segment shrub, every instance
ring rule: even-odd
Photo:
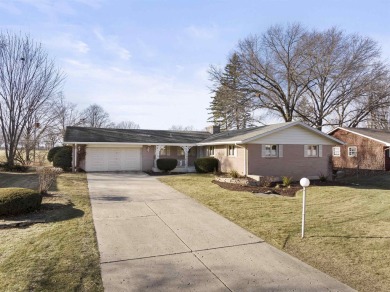
[[[61,148],[63,149],[58,150],[56,154],[54,155],[53,160],[53,166],[55,167],[59,167],[66,171],[70,169],[72,165],[72,148],[67,146],[63,147]]]
[[[51,186],[56,179],[58,175],[62,173],[64,171],[60,168],[50,167],[41,167],[37,168],[37,170],[38,175],[39,179],[39,192],[42,194],[47,194],[48,191]]]
[[[0,188],[0,215],[15,215],[30,212],[39,209],[42,201],[42,196],[36,191],[30,189],[20,188]]]
[[[11,172],[27,172],[29,169],[29,167],[25,165],[22,165],[16,164],[12,166],[11,167],[8,163],[4,163],[0,166],[4,171]]]
[[[196,171],[199,173],[208,173],[213,172],[218,170],[218,159],[217,159],[213,157],[207,157],[203,158],[200,158],[196,159],[194,163]]]
[[[239,172],[237,170],[233,169],[231,171],[230,169],[229,175],[233,178],[239,178],[240,176]]]
[[[176,168],[178,162],[177,159],[171,158],[159,158],[161,159],[157,159],[157,167],[160,171],[161,170],[165,172],[168,172]]]
[[[319,176],[319,180],[322,182],[326,182],[328,178],[328,176],[322,173],[320,173]]]
[[[290,186],[293,182],[293,178],[292,177],[282,176],[282,182],[285,187],[286,187]]]
[[[259,182],[260,186],[265,187],[272,187],[274,184],[274,177],[270,176],[263,176],[261,177]]]
[[[54,157],[57,152],[63,148],[64,147],[59,146],[58,147],[54,147],[50,149],[47,155],[47,159],[48,161],[53,162]]]

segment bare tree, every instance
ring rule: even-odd
[[[115,125],[115,128],[122,129],[140,129],[140,128],[139,124],[136,123],[132,121],[123,121]]]
[[[314,31],[306,36],[312,45],[311,50],[306,53],[306,61],[307,67],[311,72],[311,83],[304,95],[305,97],[299,107],[296,107],[296,112],[301,119],[313,126],[321,130],[323,126],[338,124],[356,125],[364,119],[373,108],[381,104],[385,100],[372,96],[378,80],[382,80],[386,70],[378,61],[380,55],[377,43],[368,38],[355,35],[348,35],[334,27],[323,32]],[[367,94],[371,96],[369,101]],[[338,116],[334,113],[342,114]]]
[[[173,125],[167,130],[176,131],[195,131],[193,126],[187,126],[177,125]]]
[[[0,124],[5,144],[6,157],[8,165],[13,166],[18,145],[22,135],[31,117],[55,95],[60,88],[63,80],[63,75],[55,66],[53,61],[49,59],[46,53],[40,44],[36,43],[28,36],[24,36],[8,33],[0,33],[0,76]]]
[[[305,61],[307,51],[310,49],[311,44],[308,40],[306,31],[300,24],[293,24],[284,28],[280,26],[273,26],[266,31],[263,35],[255,35],[247,38],[239,43],[237,52],[241,63],[243,78],[243,84],[247,90],[258,96],[258,107],[276,113],[280,116],[287,122],[293,119],[297,105],[300,99],[307,90],[311,80],[310,72]]]
[[[82,125],[88,127],[100,128],[109,127],[113,128],[115,126],[114,125],[110,120],[109,114],[99,105],[95,104],[93,104],[88,107],[81,113]]]

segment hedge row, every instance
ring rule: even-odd
[[[219,163],[218,159],[217,159],[213,157],[206,157],[204,158],[199,158],[195,160],[194,165],[195,163],[195,168],[198,173],[207,173],[211,172],[218,171],[218,163]]]
[[[42,196],[37,191],[29,189],[21,188],[0,188],[0,215],[15,215],[30,212],[39,209],[41,205],[42,200]]]

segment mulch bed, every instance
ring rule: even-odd
[[[220,182],[215,180],[211,181],[224,189],[235,191],[242,191],[254,193],[272,194],[290,197],[294,197],[297,191],[301,190],[303,188],[299,184],[293,183],[290,188],[282,187],[277,188],[273,187],[265,187],[259,186],[243,185],[231,183],[224,182]],[[311,186],[343,186],[347,185],[346,183],[334,181],[327,181],[323,182],[319,181],[311,181]]]
[[[233,191],[244,191],[254,193],[259,193],[279,195],[283,196],[294,197],[296,192],[301,189],[303,189],[301,187],[297,185],[293,185],[292,184],[290,188],[283,188],[265,187],[257,186],[243,185],[231,183],[221,182],[215,180],[211,181],[215,184],[216,184],[222,188]]]

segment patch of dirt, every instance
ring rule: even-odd
[[[218,185],[222,188],[233,191],[244,191],[254,193],[259,193],[279,195],[283,196],[294,197],[296,192],[301,189],[301,187],[296,185],[292,185],[290,188],[286,188],[264,187],[259,186],[243,185],[231,183],[221,182],[214,180],[213,179],[213,183]]]
[[[278,184],[276,183],[272,183],[271,187],[266,187],[250,185],[245,185],[234,183],[221,182],[214,180],[212,182],[218,185],[222,188],[233,191],[244,191],[254,193],[258,193],[279,195],[283,196],[294,197],[297,191],[301,190],[302,188],[298,183],[294,183],[288,188],[281,186],[278,188],[274,187]],[[310,182],[310,186],[342,186],[351,185],[346,183],[337,181],[325,181],[323,182],[318,180],[314,180]],[[249,182],[253,179],[247,178]]]

